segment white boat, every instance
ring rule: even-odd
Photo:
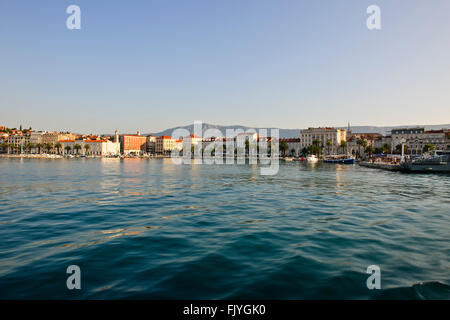
[[[318,162],[318,158],[314,155],[309,155],[311,156],[307,156],[306,159],[308,162]]]

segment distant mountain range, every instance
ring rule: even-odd
[[[443,124],[441,125],[420,125],[398,126],[385,126],[381,127],[373,126],[351,126],[350,128],[353,133],[379,133],[384,135],[389,134],[391,130],[396,128],[415,127],[423,127],[427,130],[450,129],[450,124]],[[238,125],[234,125],[226,126],[203,123],[203,132],[208,129],[219,129],[224,136],[226,133],[226,129],[241,129],[245,131],[252,128],[247,126]],[[300,137],[300,129],[285,129],[279,128],[280,137],[285,138],[296,138]],[[193,133],[193,124],[184,126],[176,127],[164,130],[165,131],[150,134],[157,136],[166,135],[171,136],[173,131],[179,128],[187,129],[189,132]],[[347,127],[339,127],[337,128],[347,129]],[[258,131],[258,128],[253,128],[254,129]],[[270,134],[270,130],[268,130],[268,134]]]

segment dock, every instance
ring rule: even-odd
[[[400,164],[394,164],[388,163],[378,162],[360,161],[362,162],[358,162],[359,165],[365,167],[377,169],[379,169],[391,171],[403,171],[403,167],[400,166]]]

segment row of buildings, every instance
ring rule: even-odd
[[[165,135],[157,137],[152,135],[130,134],[119,135],[117,131],[111,136],[80,135],[67,132],[54,132],[8,129],[0,126],[0,145],[19,152],[41,153],[46,151],[50,153],[69,154],[102,155],[106,156],[115,155],[169,154],[173,150],[182,150],[184,145],[196,146],[201,143],[202,149],[206,149],[211,143],[227,143],[227,138],[202,138],[192,134],[182,140]],[[406,147],[407,153],[419,155],[423,153],[425,146],[431,144],[435,149],[444,150],[450,150],[450,129],[434,130],[426,130],[422,128],[405,128],[393,129],[390,135],[384,136],[377,133],[352,133],[349,126],[348,130],[329,127],[310,128],[300,131],[300,138],[280,138],[279,142],[282,153],[289,155],[296,156],[307,152],[312,145],[319,145],[322,154],[348,154],[361,155],[369,146],[373,151],[393,153],[398,150],[398,146],[403,143]],[[239,133],[232,142],[247,140],[252,141],[262,141],[257,133]]]
[[[373,151],[394,153],[399,150],[403,143],[408,154],[415,155],[420,155],[424,152],[426,145],[431,146],[437,150],[450,150],[450,129],[432,130],[427,130],[423,127],[409,128],[400,128],[392,129],[390,135],[382,135],[378,133],[352,133],[349,126],[348,130],[328,127],[320,128],[309,128],[301,131],[300,145],[300,149],[307,148],[316,141],[323,147],[325,154],[337,154],[341,153],[354,154],[360,154],[364,152],[363,150],[370,147]]]

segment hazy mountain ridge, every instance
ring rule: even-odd
[[[384,135],[389,134],[392,129],[397,128],[402,128],[423,127],[427,130],[450,129],[450,124],[444,124],[440,125],[418,125],[396,126],[350,126],[352,133],[379,133]],[[249,127],[240,125],[230,125],[226,126],[203,123],[203,131],[210,129],[219,129],[224,136],[226,133],[226,129],[242,129],[245,131],[253,127]],[[280,128],[280,137],[285,138],[295,138],[300,137],[300,129],[284,129]],[[151,133],[152,135],[157,136],[166,135],[171,136],[174,130],[181,128],[186,129],[193,134],[193,124],[190,125],[182,126],[167,129],[161,132]],[[339,127],[337,128],[347,129],[347,127]],[[252,128],[258,131],[260,128]],[[268,128],[268,134],[270,134],[270,128]]]

